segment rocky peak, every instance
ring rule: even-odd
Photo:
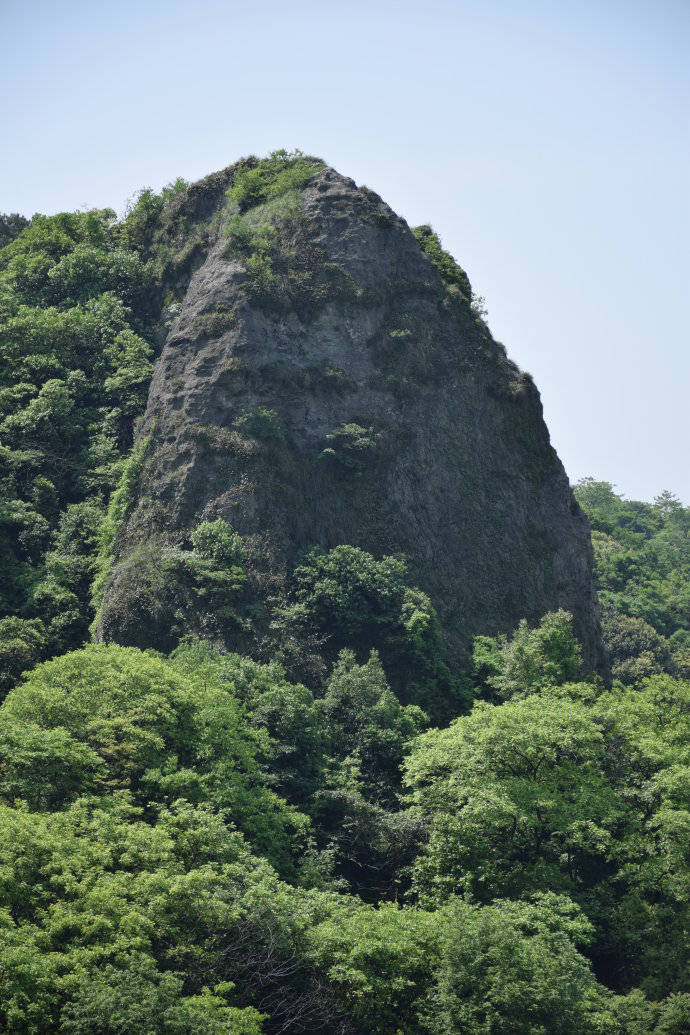
[[[192,274],[177,281],[164,309],[165,344],[155,371],[140,435],[141,471],[119,530],[99,620],[100,637],[124,643],[168,646],[169,615],[151,608],[139,575],[163,553],[183,543],[200,520],[223,517],[242,538],[252,589],[263,608],[277,587],[285,584],[300,554],[314,546],[356,545],[376,556],[399,554],[407,559],[411,580],[426,591],[437,609],[449,661],[462,661],[473,635],[504,630],[560,607],[572,611],[588,667],[604,669],[588,524],[573,498],[565,472],[549,441],[536,386],[510,361],[477,312],[468,280],[428,227],[413,231],[377,195],[319,162],[299,156],[280,156],[263,163],[249,159],[190,188],[177,204],[195,244]]]

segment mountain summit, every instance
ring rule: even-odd
[[[604,670],[588,521],[573,498],[563,466],[550,443],[537,389],[492,337],[467,278],[428,226],[413,230],[375,194],[311,157],[278,153],[263,162],[250,158],[181,191],[161,225],[150,232],[179,259],[170,280],[159,333],[165,344],[157,363],[117,523],[96,631],[102,640],[168,649],[180,609],[156,591],[156,574],[181,550],[201,522],[224,519],[241,542],[252,616],[224,631],[226,646],[258,638],[270,627],[271,608],[307,550],[349,544],[377,557],[404,556],[411,582],[426,592],[438,614],[446,658],[461,663],[475,634],[501,632],[560,608],[572,612],[587,668]]]

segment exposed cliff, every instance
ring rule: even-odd
[[[449,659],[461,659],[473,634],[506,630],[559,607],[572,611],[588,667],[604,668],[587,521],[572,495],[562,465],[551,447],[536,386],[510,361],[473,308],[469,281],[425,228],[415,233],[373,193],[320,163],[241,163],[192,187],[178,200],[177,219],[195,266],[191,276],[180,276],[164,310],[165,346],[156,366],[140,436],[141,470],[118,533],[98,627],[102,639],[167,647],[170,616],[153,606],[152,575],[161,554],[181,544],[201,519],[223,517],[243,537],[252,593],[263,604],[280,586],[300,553],[315,545],[355,544],[377,556],[399,552],[407,558],[412,581],[427,591],[438,611]],[[256,625],[267,624],[267,609],[256,608]]]

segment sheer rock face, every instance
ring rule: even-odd
[[[462,660],[474,634],[511,630],[523,616],[534,623],[548,610],[563,608],[573,613],[588,667],[604,671],[588,522],[574,499],[543,420],[539,394],[530,378],[509,361],[461,292],[449,290],[405,222],[371,192],[324,166],[299,193],[299,214],[276,235],[285,260],[269,289],[257,285],[240,258],[228,254],[227,224],[233,211],[224,194],[233,169],[189,189],[185,203],[190,222],[215,216],[188,284],[178,284],[179,303],[167,307],[167,339],[153,377],[141,435],[149,441],[135,499],[119,535],[113,574],[103,604],[99,633],[103,639],[158,646],[160,638],[144,611],[132,604],[138,551],[179,544],[201,519],[223,517],[245,538],[256,593],[266,595],[306,548],[350,543],[376,555],[404,554],[412,580],[429,594],[439,614],[449,660]]]

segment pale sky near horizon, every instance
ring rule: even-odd
[[[536,378],[554,444],[573,482],[586,474],[614,482],[626,496],[649,500],[668,487],[689,504],[690,275],[690,0],[466,0],[311,2],[168,1],[0,0],[2,39],[0,134],[6,156],[0,165],[0,212],[47,213],[84,206],[123,209],[128,198],[145,185],[157,189],[178,176],[194,180],[247,154],[296,147],[318,156],[377,192],[412,225],[430,221],[487,302],[489,326],[512,358]]]

